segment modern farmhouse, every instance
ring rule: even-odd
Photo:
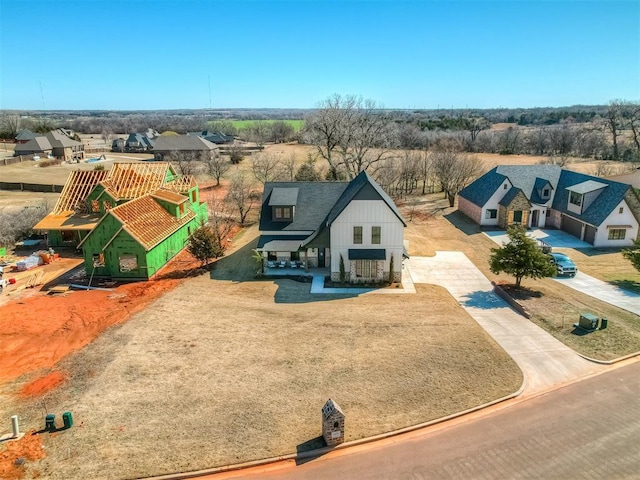
[[[390,272],[394,281],[400,281],[402,274],[402,260],[407,256],[403,244],[403,232],[406,224],[393,201],[365,171],[349,182],[266,182],[263,194],[260,221],[260,237],[257,249],[262,252],[269,267],[328,268],[333,281],[340,280],[342,266],[346,280],[353,283],[389,280]]]
[[[630,246],[638,236],[640,219],[640,200],[630,185],[602,178],[579,173],[551,165],[529,166],[499,166],[492,169],[460,192],[458,209],[481,226],[496,226],[502,228],[517,224],[532,228],[559,228],[597,247],[610,246]]]

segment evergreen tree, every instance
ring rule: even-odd
[[[622,254],[624,258],[630,261],[636,270],[640,271],[640,240],[636,239],[634,242],[634,246],[630,248],[623,249]]]
[[[507,233],[510,242],[500,248],[493,248],[489,263],[491,271],[496,274],[503,272],[513,276],[517,279],[515,286],[519,289],[523,277],[540,278],[552,276],[556,273],[556,269],[551,263],[549,257],[542,252],[537,246],[536,241],[526,235],[526,229],[522,226],[513,226],[508,228]]]
[[[210,226],[205,225],[197,229],[190,237],[187,249],[195,258],[201,262],[201,266],[205,266],[214,258],[220,257],[224,254],[224,250]]]

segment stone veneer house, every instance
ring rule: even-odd
[[[350,182],[267,182],[264,187],[260,220],[260,237],[257,250],[263,252],[266,262],[301,262],[307,268],[329,268],[332,280],[340,280],[340,259],[342,258],[347,278],[351,283],[388,281],[393,258],[393,281],[401,281],[403,258],[407,256],[403,243],[403,232],[406,224],[393,201],[366,172],[362,172]]]
[[[51,156],[66,161],[78,161],[84,159],[84,144],[72,139],[63,130],[60,129],[51,131],[44,135],[35,136],[24,143],[17,144],[14,150],[14,155],[44,155]]]
[[[630,185],[611,180],[579,173],[551,165],[536,165],[532,166],[497,166],[468,186],[459,193],[458,209],[480,225],[504,228],[516,224],[532,228],[556,228],[567,232],[597,247],[616,246],[630,246],[638,236],[640,219],[640,200]]]

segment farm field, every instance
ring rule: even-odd
[[[265,124],[270,124],[275,122],[277,120],[231,120],[231,122],[236,129],[241,130],[249,127],[258,122]],[[301,130],[304,125],[304,120],[296,120],[286,119],[288,120],[283,120],[285,123],[293,127],[294,131],[297,132]]]
[[[47,456],[27,469],[46,478],[124,478],[196,469],[295,452],[318,445],[320,409],[328,397],[335,399],[347,414],[347,441],[434,419],[517,391],[523,379],[516,365],[443,289],[435,286],[419,286],[417,295],[320,296],[308,294],[310,284],[286,280],[252,280],[255,267],[251,255],[258,231],[252,226],[235,240],[235,252],[217,262],[210,273],[186,280],[124,323],[110,328],[87,347],[63,359],[57,366],[32,372],[3,384],[0,410],[20,414],[24,429],[40,429],[43,424],[42,400],[50,411],[72,411],[77,427],[54,435],[42,436]],[[65,380],[56,388],[41,396],[15,396],[24,386],[56,371]]]

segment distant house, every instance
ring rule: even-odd
[[[332,279],[336,281],[340,279],[341,260],[345,270],[346,280],[354,283],[389,280],[390,269],[393,258],[393,280],[401,281],[403,258],[407,256],[403,243],[403,232],[406,225],[394,202],[366,172],[362,172],[350,182],[267,182],[264,187],[260,219],[260,238],[256,249],[262,252],[268,265],[303,265],[307,268],[328,268]]]
[[[38,135],[27,129],[21,129],[17,134],[15,137],[15,143],[18,144],[23,144],[37,137]]]
[[[214,144],[198,136],[184,135],[179,135],[175,136],[160,136],[155,141],[153,149],[155,160],[176,160],[179,155],[187,158],[198,159],[206,156],[211,157],[218,154],[218,147]]]
[[[530,166],[497,166],[461,191],[459,197],[458,209],[480,225],[504,228],[514,224],[541,228],[548,227],[561,229],[595,246],[629,246],[638,237],[640,217],[640,200],[630,185],[606,179],[578,173],[551,165]]]
[[[198,185],[193,177],[177,175],[172,166],[166,163],[115,163],[110,171],[73,171],[67,181],[53,211],[37,224],[33,229],[46,232],[49,246],[68,246],[82,248],[87,273],[96,277],[107,277],[123,279],[143,279],[152,277],[166,262],[185,247],[190,234],[207,220],[207,205],[200,202]]]
[[[78,161],[84,159],[84,144],[72,139],[66,134],[67,130],[59,129],[49,132],[44,135],[40,135],[33,138],[25,143],[17,144],[14,151],[14,155],[50,155],[56,158],[66,161]]]
[[[222,132],[216,132],[202,131],[200,132],[188,132],[187,135],[192,136],[198,136],[205,139],[210,142],[216,144],[224,144],[233,143],[234,139],[234,136],[225,134]]]
[[[149,152],[153,149],[155,136],[152,130],[149,130],[144,133],[130,133],[127,139],[122,138],[118,138],[112,141],[111,151],[116,152],[121,152],[140,153]]]

